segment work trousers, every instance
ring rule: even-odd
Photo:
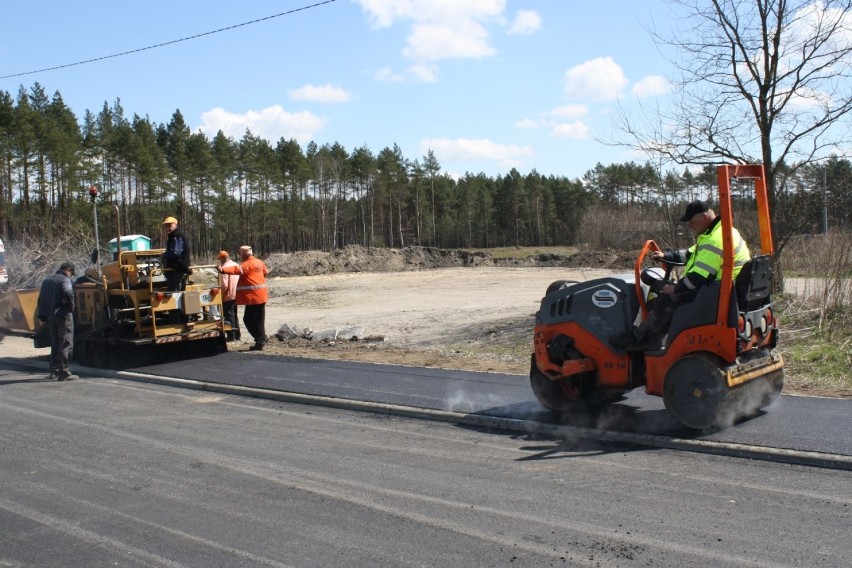
[[[70,364],[72,356],[74,326],[72,313],[60,316],[53,316],[48,319],[48,328],[51,339],[51,348],[50,363],[51,373],[56,373],[61,376],[70,374]]]
[[[666,294],[660,294],[654,301],[648,316],[633,332],[635,337],[640,341],[651,334],[656,334],[661,335],[667,331],[671,322],[674,312],[679,302],[676,302],[674,295]]]
[[[167,287],[168,291],[184,291],[186,287],[185,277],[183,273],[175,270],[165,271],[165,276],[167,283]]]
[[[254,339],[256,344],[265,344],[267,340],[265,329],[265,303],[259,304],[245,305],[244,310],[243,322],[246,329]]]
[[[652,334],[662,335],[667,332],[671,323],[675,310],[681,305],[693,301],[696,295],[693,290],[679,296],[674,294],[660,294],[653,302],[648,316],[633,332],[635,336],[639,341]]]
[[[228,301],[223,301],[222,305],[223,307],[223,319],[231,326],[233,339],[238,340],[241,338],[240,328],[238,318],[238,310],[235,299]]]

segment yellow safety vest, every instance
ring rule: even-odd
[[[695,273],[709,280],[720,280],[722,274],[721,270],[723,253],[722,224],[719,220],[711,228],[698,236],[694,245],[688,249],[690,254],[684,270],[684,275]],[[750,253],[746,243],[739,233],[736,228],[732,228],[732,240],[734,251],[733,279],[735,279],[746,262],[750,260]]]

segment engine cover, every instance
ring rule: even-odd
[[[634,276],[630,274],[596,279],[559,289],[543,298],[539,310],[536,315],[536,325],[553,325],[569,322],[574,322],[604,342],[613,334],[622,333],[632,328],[638,313],[638,301],[635,295]]]

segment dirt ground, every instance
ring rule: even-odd
[[[273,337],[266,350],[272,353],[381,363],[521,374],[528,374],[535,312],[548,285],[556,279],[585,280],[613,273],[603,269],[529,268],[486,268],[452,268],[390,273],[350,273],[280,278],[270,280],[270,301],[267,307],[267,333],[273,335],[284,323],[299,333],[309,328],[314,334],[364,328],[358,340],[314,341],[301,339],[280,341]],[[248,349],[247,345],[238,345],[236,349]]]

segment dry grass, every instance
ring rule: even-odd
[[[788,384],[795,389],[818,393],[822,392],[841,393],[852,397],[852,235],[837,234],[801,239],[785,251],[783,265],[787,279],[797,276],[792,292],[776,298],[781,330],[779,349],[785,357]]]

